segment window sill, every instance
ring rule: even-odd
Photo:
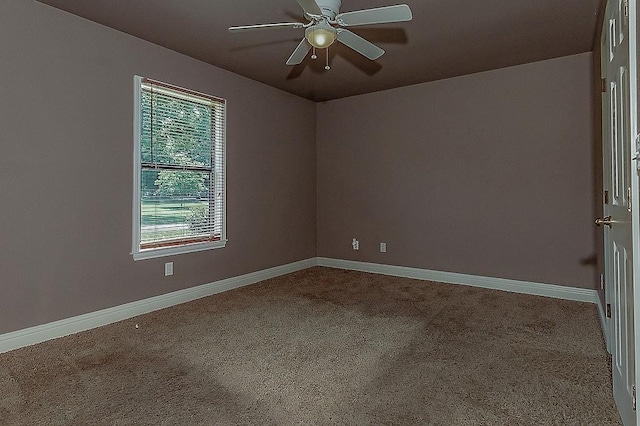
[[[226,240],[220,240],[220,241],[201,243],[188,244],[180,246],[175,246],[142,250],[133,252],[132,254],[134,261],[163,257],[196,252],[226,247]]]

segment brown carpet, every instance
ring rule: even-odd
[[[108,326],[0,355],[0,425],[70,424],[77,425],[312,424],[421,424],[448,425],[519,424],[598,425],[621,424],[612,399],[610,371],[595,305],[467,287],[316,267]]]

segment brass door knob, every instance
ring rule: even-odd
[[[603,226],[601,225],[609,226],[611,229],[612,225],[612,218],[611,216],[607,216],[603,218],[598,218],[595,220],[595,224],[598,226]]]

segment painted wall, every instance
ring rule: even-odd
[[[4,333],[315,256],[323,256],[590,288],[594,288],[596,245],[592,225],[597,204],[594,200],[594,152],[591,53],[316,104],[30,0],[6,0],[0,4],[0,332]],[[224,249],[136,262],[131,259],[132,151],[133,77],[136,73],[228,99],[228,245]],[[175,276],[163,277],[163,263],[174,261]],[[350,250],[353,237],[360,239],[361,251]],[[388,242],[387,254],[377,252],[380,241]]]
[[[316,151],[314,133],[317,106],[313,103],[30,0],[2,0],[0,10],[0,334],[315,256],[316,252]],[[131,257],[133,143],[132,139],[133,77],[136,73],[228,99],[228,245],[224,249],[136,262]],[[175,276],[163,277],[163,263],[174,261]]]
[[[318,158],[318,256],[322,256],[595,289],[594,259],[596,252],[593,228],[594,208],[592,55],[588,53],[382,92],[330,101],[318,105],[317,136]],[[360,251],[351,250],[352,237],[360,240]],[[387,242],[388,253],[379,253],[379,242]]]

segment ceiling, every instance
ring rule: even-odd
[[[264,23],[306,21],[296,0],[228,0],[38,0],[44,3],[198,59],[249,78],[315,101],[322,101],[409,85],[584,52],[592,51],[602,0],[405,0],[414,14],[411,22],[349,28],[354,32],[384,49],[386,53],[376,61],[370,61],[337,42],[329,48],[331,70],[326,72],[324,51],[315,62],[308,57],[299,65],[287,66],[285,62],[303,37],[303,30],[286,28],[229,33],[228,26]],[[343,0],[341,12],[399,4],[393,0]]]

